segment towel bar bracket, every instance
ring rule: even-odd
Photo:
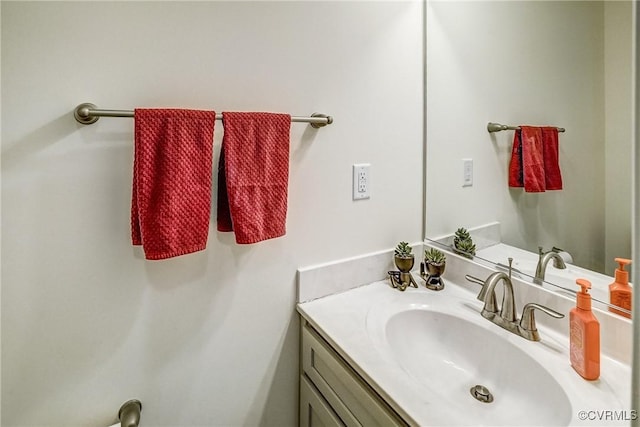
[[[86,125],[95,123],[99,118],[99,116],[91,115],[90,112],[96,109],[96,105],[89,103],[82,103],[75,108],[74,112],[74,116],[77,121],[82,124]]]
[[[318,123],[310,122],[310,126],[314,128],[321,128],[327,125],[329,125],[333,123],[333,117],[330,116],[325,114],[319,113],[314,113],[310,116],[313,118],[322,118],[326,119],[326,122],[320,122]]]
[[[140,401],[136,399],[132,399],[122,404],[122,405],[118,413],[118,418],[122,427],[138,427],[140,421],[141,415],[142,405]]]
[[[487,129],[489,133],[492,133],[507,130],[517,130],[518,128],[514,126],[511,127],[497,123],[489,122],[487,125]]]

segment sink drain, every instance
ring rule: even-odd
[[[489,390],[485,387],[481,385],[476,385],[470,389],[471,395],[477,400],[484,403],[490,403],[494,400],[493,396]]]

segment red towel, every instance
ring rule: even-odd
[[[136,109],[134,113],[135,127],[135,149],[131,216],[132,240],[134,245],[142,245],[147,259],[158,260],[186,254],[205,249],[208,235],[210,211],[213,141],[215,112],[171,109]]]
[[[509,167],[509,187],[523,187],[523,177],[522,154],[521,134],[521,130],[517,129],[514,133],[514,137],[512,147],[512,153],[510,162]]]
[[[219,231],[234,231],[237,244],[248,244],[282,236],[286,233],[285,227],[287,208],[289,162],[289,140],[291,117],[287,114],[265,113],[235,113],[223,112],[224,133],[218,175],[218,208],[217,227]]]
[[[511,161],[509,169],[509,187],[524,187],[526,192],[545,192],[545,169],[543,153],[542,131],[540,127],[520,126],[520,129],[515,131]]]
[[[542,127],[543,154],[545,174],[545,188],[548,190],[560,190],[563,188],[562,179],[559,163],[558,129],[555,127]]]

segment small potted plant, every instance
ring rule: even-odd
[[[431,248],[424,251],[424,267],[421,275],[426,282],[427,288],[434,290],[440,290],[444,288],[444,283],[441,277],[444,272],[446,264],[446,257],[443,252],[435,248]]]
[[[399,271],[389,272],[390,279],[394,287],[404,291],[409,285],[416,287],[418,286],[413,279],[410,272],[414,265],[415,259],[410,245],[406,242],[400,242],[395,249],[394,254],[394,262]]]
[[[455,233],[453,241],[453,251],[468,258],[473,258],[476,252],[476,248],[470,235],[468,231],[464,228],[459,228]]]
[[[410,271],[413,266],[414,262],[414,255],[411,246],[406,242],[400,242],[395,249],[394,254],[394,260],[397,268],[401,271]]]
[[[435,248],[431,248],[426,250],[425,249],[424,260],[427,266],[427,270],[433,274],[437,272],[443,273],[445,266],[446,262],[446,258],[445,254],[441,251]]]
[[[455,249],[458,245],[461,241],[469,240],[473,240],[472,239],[468,230],[463,227],[459,228],[458,228],[454,235],[453,244]]]
[[[464,240],[460,242],[456,248],[456,252],[470,259],[474,258],[473,257],[476,253],[476,247],[472,240]]]

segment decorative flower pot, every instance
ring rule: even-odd
[[[403,273],[407,273],[410,272],[414,265],[415,259],[413,255],[407,257],[395,256],[394,255],[394,260],[395,264],[399,271]]]
[[[418,287],[413,278],[410,272],[414,265],[415,259],[413,255],[407,256],[402,256],[394,255],[394,262],[399,271],[389,271],[389,277],[393,287],[403,291],[409,286]]]
[[[437,263],[427,262],[427,271],[429,275],[434,276],[440,276],[444,273],[446,265],[446,263]]]
[[[445,270],[446,264],[445,262],[439,263],[435,263],[426,261],[424,262],[426,273],[426,277],[423,276],[426,282],[425,286],[429,289],[434,290],[442,290],[444,287],[444,282],[441,277]]]

